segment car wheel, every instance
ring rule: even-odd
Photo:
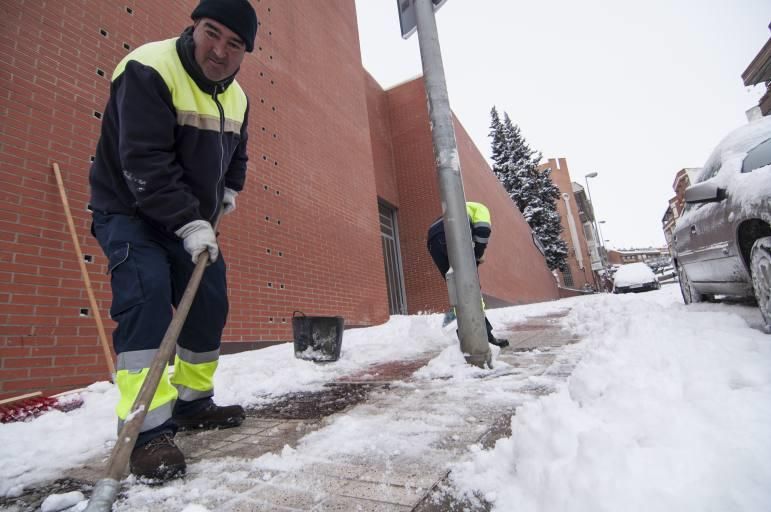
[[[677,269],[679,277],[679,283],[683,299],[685,304],[698,303],[703,301],[703,296],[695,290],[688,278],[687,273],[682,266],[678,265]]]
[[[755,242],[751,250],[750,268],[752,276],[752,281],[754,292],[759,308],[767,329],[771,329],[771,237],[764,237]]]

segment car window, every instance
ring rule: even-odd
[[[754,170],[771,164],[771,139],[768,139],[750,150],[744,160],[741,172],[744,173],[752,172]]]

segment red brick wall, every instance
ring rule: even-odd
[[[229,266],[231,313],[223,341],[270,341],[291,339],[291,315],[295,309],[311,314],[344,316],[348,325],[373,325],[387,320],[388,312],[377,208],[378,196],[398,208],[409,312],[443,309],[447,301],[445,288],[425,248],[425,229],[440,211],[425,97],[421,80],[384,92],[361,68],[354,0],[323,2],[252,0],[262,23],[253,55],[248,55],[237,77],[251,101],[248,178],[236,212],[222,221],[220,241]],[[176,36],[189,22],[189,13],[198,0],[136,0],[127,5],[113,0],[6,0],[0,6],[4,22],[0,37],[0,191],[0,241],[0,398],[38,390],[53,392],[82,386],[107,377],[106,366],[51,167],[53,161],[60,163],[82,253],[92,260],[87,267],[108,333],[114,326],[107,317],[111,296],[104,257],[89,233],[87,173],[101,126],[95,114],[105,108],[113,66],[131,49],[149,41]],[[558,298],[553,279],[531,241],[528,227],[491,174],[483,158],[457,122],[459,147],[468,199],[479,199],[492,208],[494,232],[487,263],[480,269],[484,293],[512,304]]]
[[[296,308],[307,313],[344,315],[348,324],[376,324],[388,318],[366,99],[353,0],[318,2],[252,0],[262,24],[254,53],[247,55],[238,78],[251,100],[248,180],[235,213],[222,221],[221,242],[229,267],[231,314],[224,341],[291,340],[291,314]],[[0,3],[0,15],[4,20],[0,34],[0,191],[0,241],[0,397],[43,389],[50,392],[80,386],[108,377],[93,318],[80,316],[80,309],[89,306],[50,164],[55,161],[61,165],[81,247],[95,261],[87,266],[108,332],[113,326],[107,318],[110,296],[103,255],[89,233],[87,173],[101,124],[92,114],[105,108],[113,66],[131,49],[146,42],[176,36],[187,24],[196,0],[133,1],[97,0],[8,0]]]
[[[367,100],[369,116],[369,126],[377,191],[379,197],[398,209],[399,205],[398,189],[394,164],[394,158],[391,137],[391,128],[387,95],[379,85],[370,75],[366,73],[367,87]]]
[[[400,206],[400,236],[409,312],[438,311],[446,308],[448,303],[446,287],[426,248],[426,232],[429,225],[442,213],[424,88],[421,78],[386,91],[390,113],[391,137]],[[532,241],[529,227],[491,171],[488,165],[459,122],[455,120],[455,129],[467,200],[481,201],[491,209],[493,232],[485,263],[479,268],[483,293],[511,304],[525,303],[556,299],[558,295],[554,279]]]
[[[565,193],[569,194],[569,203],[572,214],[578,240],[578,245],[574,245],[569,226],[566,206],[564,199],[560,197],[557,204],[563,227],[561,237],[568,244],[568,264],[570,268],[573,280],[573,288],[582,289],[587,284],[593,286],[595,285],[587,243],[579,215],[576,201],[573,192],[571,179],[566,159],[561,158],[557,159],[550,159],[540,167],[542,168],[548,167],[552,169],[551,177],[553,182],[559,189],[561,194]],[[580,267],[576,254],[577,250],[581,252],[583,263],[583,268]],[[560,271],[560,283],[564,286],[564,277]]]

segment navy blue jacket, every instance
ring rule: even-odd
[[[146,44],[129,53],[118,65],[113,74],[110,97],[103,116],[101,135],[90,173],[91,196],[90,205],[95,210],[108,213],[135,214],[170,234],[191,221],[202,219],[212,221],[221,203],[225,187],[241,192],[245,181],[248,107],[247,96],[233,77],[219,83],[209,82],[195,62],[191,26],[178,38]]]

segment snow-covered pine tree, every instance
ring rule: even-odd
[[[542,155],[529,147],[517,125],[513,124],[506,112],[502,122],[495,106],[491,111],[491,127],[493,171],[519,209],[544,248],[547,265],[552,270],[556,268],[565,270],[567,262],[567,244],[559,237],[562,230],[560,215],[557,210],[557,202],[560,197],[559,189],[554,185],[550,176],[551,170],[539,171],[538,167]]]
[[[503,173],[502,169],[508,160],[508,153],[506,141],[503,130],[503,125],[498,114],[497,109],[493,106],[491,113],[491,123],[489,135],[492,140],[492,154],[493,166],[492,170],[498,179],[501,180]]]
[[[539,197],[544,201],[544,213],[542,222],[538,222],[541,228],[536,233],[545,249],[545,255],[549,269],[567,270],[568,245],[561,237],[562,229],[561,217],[557,209],[557,203],[561,198],[560,190],[551,180],[551,168],[546,168],[538,172],[538,181]]]

